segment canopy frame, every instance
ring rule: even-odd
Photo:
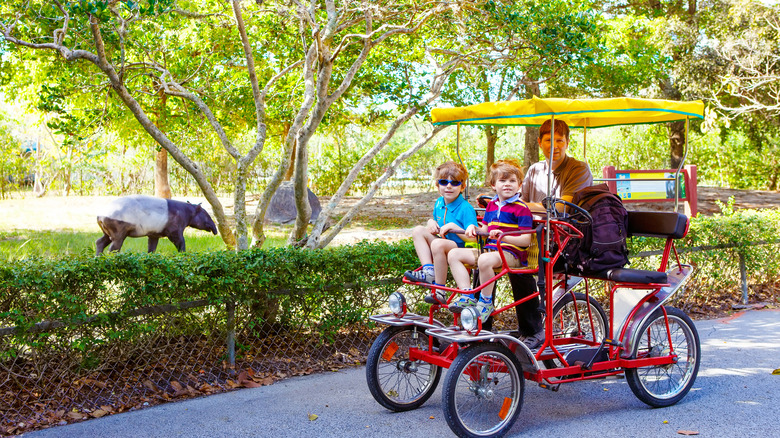
[[[651,99],[621,98],[605,99],[543,99],[535,97],[527,100],[506,102],[489,102],[465,107],[449,108],[435,108],[431,113],[433,125],[457,125],[456,153],[462,165],[463,163],[460,153],[460,128],[462,124],[473,125],[518,126],[539,126],[547,119],[551,120],[551,151],[554,146],[555,124],[556,118],[567,123],[572,128],[584,128],[583,157],[587,163],[586,148],[587,128],[591,128],[638,124],[650,124],[685,121],[685,144],[683,157],[674,174],[675,188],[675,211],[679,209],[680,181],[679,176],[683,169],[688,153],[690,118],[703,118],[704,106],[702,101],[685,102]],[[547,159],[547,196],[551,196],[552,186],[552,152]],[[550,236],[545,232],[544,261],[549,261],[550,251]],[[548,202],[545,224],[548,230],[553,206]],[[467,181],[466,188],[466,200],[469,186]],[[617,179],[600,179],[606,181]]]

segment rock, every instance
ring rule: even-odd
[[[293,184],[289,181],[284,181],[279,187],[271,199],[266,216],[266,219],[271,222],[285,224],[290,224],[294,222],[297,215],[297,209],[295,205],[295,201]],[[307,188],[309,201],[311,208],[311,214],[310,223],[313,223],[318,217],[321,211],[321,206],[317,197],[311,190]]]

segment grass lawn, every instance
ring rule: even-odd
[[[103,235],[99,232],[46,230],[15,230],[6,232],[0,232],[0,260],[12,261],[30,257],[59,258],[78,254],[95,255],[95,241]],[[193,252],[221,251],[226,248],[221,238],[206,232],[189,229],[185,231],[186,251]],[[147,238],[127,238],[124,243],[121,251],[139,253],[147,251]],[[175,247],[166,237],[159,240],[157,252],[166,254],[178,252]],[[284,245],[284,237],[270,237],[266,243],[268,247]]]
[[[96,212],[114,197],[69,196],[71,197],[45,196],[40,198],[30,197],[0,200],[0,262],[23,259],[29,257],[60,258],[78,254],[95,255],[95,241],[102,236],[96,221]],[[184,234],[187,252],[224,251],[226,248],[220,236],[191,228],[186,228]],[[267,238],[264,248],[284,245],[290,228],[268,224],[265,228]],[[120,252],[134,252],[139,253],[147,251],[147,238],[127,238]],[[161,238],[156,252],[171,254],[176,252],[174,245],[166,238]],[[204,201],[193,197],[192,202]]]

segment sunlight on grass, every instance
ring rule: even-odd
[[[95,255],[95,241],[103,235],[97,232],[16,230],[9,232],[0,232],[0,260],[10,261],[33,257],[41,257],[49,259],[55,259],[79,254],[84,255]],[[190,252],[200,252],[221,251],[225,250],[225,246],[221,238],[206,232],[185,230],[186,250]],[[125,240],[121,252],[143,253],[147,251],[147,238],[129,238]],[[269,236],[264,246],[265,248],[285,246],[285,237],[275,233]],[[164,254],[172,254],[178,251],[168,239],[163,238],[159,241],[157,252]]]

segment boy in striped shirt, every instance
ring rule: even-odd
[[[482,223],[478,230],[489,233],[488,241],[485,247],[487,251],[480,254],[477,249],[460,248],[449,251],[448,260],[453,277],[459,289],[466,290],[470,289],[470,280],[466,264],[478,266],[481,284],[485,284],[495,276],[494,270],[502,266],[502,261],[496,245],[498,235],[505,232],[532,228],[532,215],[527,205],[521,200],[519,195],[520,185],[523,180],[523,173],[518,163],[513,160],[499,160],[490,167],[490,185],[497,194],[487,205]],[[491,283],[482,290],[478,301],[473,294],[463,294],[448,306],[452,312],[461,312],[463,308],[476,305],[481,318],[484,323],[493,311],[493,292],[495,283]],[[531,234],[516,235],[502,238],[501,244],[508,266],[512,268],[527,266],[527,249],[531,243]],[[476,237],[477,226],[471,225],[466,230],[466,237]]]

